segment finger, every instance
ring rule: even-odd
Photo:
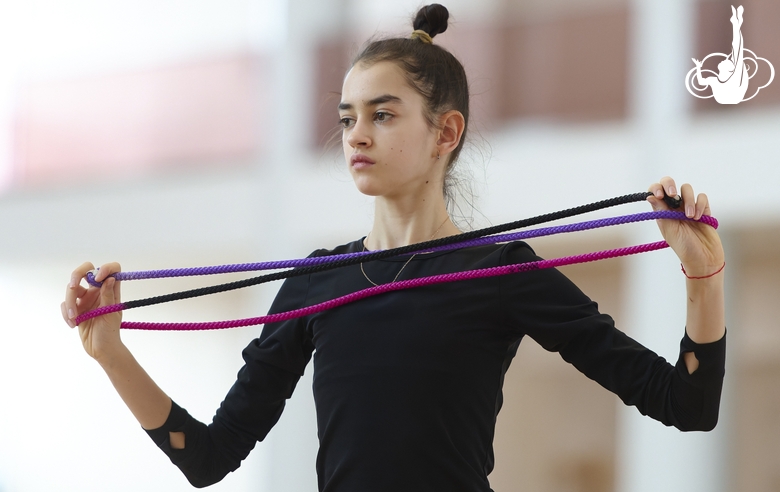
[[[121,301],[121,282],[114,281],[113,284],[113,289],[114,303],[120,303]]]
[[[85,262],[72,272],[69,284],[68,283],[69,288],[73,288],[85,277],[86,273],[94,269],[93,263],[89,262]]]
[[[100,292],[101,296],[100,301],[100,307],[112,305],[116,303],[115,298],[115,292],[114,287],[118,284],[114,278],[108,277],[101,287]]]
[[[72,289],[75,293],[77,299],[78,299],[84,296],[88,290],[87,288],[79,284],[73,289]]]
[[[666,176],[661,178],[660,182],[663,187],[664,192],[671,197],[676,197],[678,194],[677,188],[674,180],[670,176]]]
[[[695,197],[692,186],[688,183],[684,183],[681,188],[681,193],[684,207],[685,215],[690,218],[694,218],[696,214],[696,208]]]
[[[66,310],[65,302],[61,302],[61,310],[62,316],[65,321],[71,328],[72,328],[76,327],[72,320],[68,317]]]
[[[76,303],[77,298],[83,296],[83,287],[80,286],[80,280],[91,270],[95,267],[89,262],[85,262],[72,272],[65,294],[65,312],[70,320],[76,317],[78,311],[77,302]]]
[[[654,198],[662,199],[664,195],[663,186],[659,183],[652,183],[648,189],[648,191],[652,193]]]
[[[87,292],[87,288],[80,284],[76,284],[76,287],[71,288],[69,283],[65,290],[65,301],[64,303],[66,308],[68,307],[73,308],[78,304],[78,300],[83,297]]]
[[[98,282],[101,282],[109,276],[113,274],[117,273],[121,271],[121,267],[119,263],[115,262],[111,262],[100,266],[95,276],[95,280]]]
[[[71,273],[69,284],[65,289],[65,297],[64,308],[68,318],[71,319],[75,318],[78,311],[78,306],[76,302],[78,298],[84,295],[84,287],[80,284],[81,280],[87,272],[91,270],[92,264],[90,263],[85,263]]]
[[[88,289],[85,289],[84,295],[77,298],[76,301],[77,306],[76,313],[78,315],[82,314],[87,311],[98,307],[100,299],[100,290],[96,288],[92,288]]]
[[[710,209],[707,195],[703,193],[700,193],[697,198],[696,203],[696,210],[694,218],[698,220],[704,215],[711,215],[711,211]]]
[[[651,204],[653,211],[665,210],[668,207],[662,199],[659,199],[654,195],[647,197],[647,201]]]

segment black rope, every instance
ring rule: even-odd
[[[227,283],[132,301],[126,301],[124,310],[229,291],[273,281],[324,271],[332,269],[386,258],[447,245],[511,230],[527,227],[628,203],[643,201],[653,193],[641,192],[613,198],[564,210],[472,231],[461,234],[376,252],[363,256],[344,259],[322,264],[305,267],[301,267]],[[679,208],[681,199],[665,196],[664,200],[672,208]]]

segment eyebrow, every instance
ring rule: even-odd
[[[365,104],[368,106],[374,106],[389,102],[398,103],[402,103],[402,101],[399,97],[389,94],[385,94],[370,100]],[[353,105],[348,103],[343,102],[338,105],[338,110],[348,110],[353,109]]]

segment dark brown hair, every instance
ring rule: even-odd
[[[459,145],[450,155],[445,171],[443,191],[446,200],[452,200],[453,163],[457,160],[465,141],[469,119],[469,92],[467,79],[463,66],[450,52],[435,44],[428,43],[419,38],[390,38],[370,41],[365,45],[352,61],[352,67],[359,63],[369,66],[382,61],[388,61],[397,64],[403,71],[408,82],[423,98],[425,105],[424,116],[431,128],[437,128],[437,118],[447,111],[458,110],[466,121]],[[413,21],[413,29],[425,31],[431,38],[446,31],[449,15],[448,10],[443,6],[436,3],[420,8]]]

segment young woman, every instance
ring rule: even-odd
[[[320,491],[410,490],[489,491],[488,475],[493,467],[492,441],[496,416],[501,406],[503,376],[523,336],[528,335],[646,415],[684,430],[709,430],[716,424],[724,365],[723,251],[714,228],[690,221],[658,221],[664,237],[676,251],[687,272],[688,311],[679,362],[674,367],[615,328],[612,320],[559,272],[548,270],[444,284],[387,293],[304,318],[271,324],[244,351],[245,364],[209,426],[195,420],[164,393],[141,368],[119,337],[120,313],[86,321],[78,327],[86,352],[99,362],[140,424],[195,486],[206,486],[232,472],[274,425],[314,351],[314,388],[320,445],[317,466]],[[447,178],[462,147],[468,124],[468,88],[462,64],[430,39],[447,28],[447,9],[431,4],[416,14],[413,37],[373,41],[361,51],[345,78],[339,111],[346,163],[359,191],[375,197],[375,221],[367,237],[327,250],[314,251],[313,256],[391,248],[460,233],[446,212]],[[300,308],[377,284],[418,277],[537,260],[532,250],[523,241],[389,259],[288,279],[283,283],[270,312]],[[94,265],[86,263],[74,271],[61,309],[69,325],[78,313],[119,301],[119,287],[109,275],[120,270],[116,262],[101,266],[97,279],[106,281],[100,289],[82,287],[79,282]],[[688,184],[679,187],[687,216],[698,218],[710,212],[706,195],[696,197]],[[663,193],[678,195],[676,183],[668,177],[650,186],[652,208],[664,210]]]

